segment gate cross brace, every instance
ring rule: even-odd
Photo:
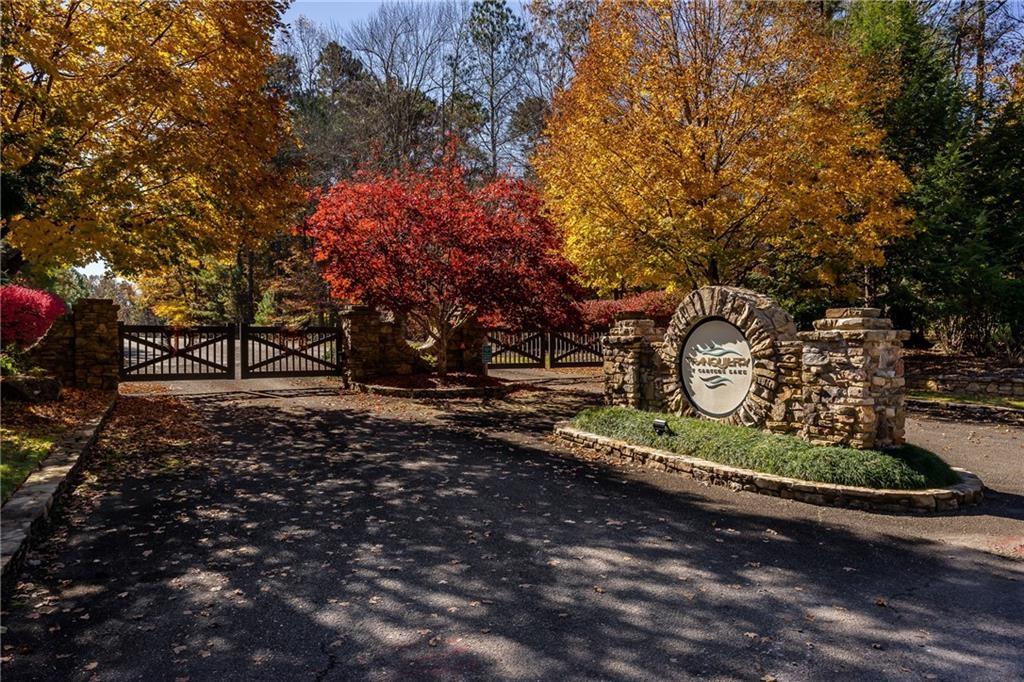
[[[124,339],[164,352],[165,354],[134,365],[125,366],[125,372],[130,372],[174,358],[179,358],[192,361],[224,372],[228,367],[194,355],[192,352],[228,338],[227,335],[221,335],[192,344],[178,350],[168,345],[164,346],[142,338],[126,334]]]
[[[283,354],[269,358],[248,367],[249,372],[292,356],[304,358],[329,369],[333,368],[333,363],[323,358],[319,358],[304,352],[334,340],[335,336],[329,335],[314,342],[304,344],[298,348],[291,348],[264,338],[251,337],[251,341],[282,351]]]

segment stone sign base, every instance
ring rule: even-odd
[[[831,308],[824,319],[815,322],[813,331],[798,332],[791,317],[768,297],[749,290],[730,287],[704,287],[684,298],[667,329],[658,329],[650,319],[620,318],[603,341],[606,403],[709,419],[781,433],[797,434],[815,444],[833,444],[861,448],[888,447],[903,443],[905,414],[902,345],[909,333],[892,329],[891,320],[881,318],[878,308]]]

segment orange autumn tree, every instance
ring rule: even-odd
[[[739,284],[767,257],[796,252],[820,262],[878,263],[886,241],[903,232],[909,216],[898,200],[909,184],[896,165],[881,155],[882,134],[865,116],[870,100],[879,97],[839,43],[829,37],[818,15],[802,3],[696,2],[603,3],[591,26],[588,50],[569,89],[557,95],[546,141],[535,161],[548,200],[566,232],[567,252],[591,285],[607,291],[622,286],[691,287],[706,283]]]
[[[182,0],[175,2],[136,0],[27,0],[5,4],[0,19],[4,50],[0,66],[2,140],[4,269],[11,274],[22,259],[42,265],[77,265],[101,256],[119,272],[150,271],[171,262],[198,262],[201,257],[228,253],[292,222],[302,199],[287,170],[274,164],[275,155],[289,135],[285,103],[268,87],[273,38],[286,3],[275,0]]]

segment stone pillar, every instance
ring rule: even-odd
[[[120,372],[120,346],[118,328],[118,306],[109,299],[81,299],[74,305],[73,314],[74,338],[74,382],[77,387],[89,389],[117,390]]]
[[[406,320],[401,316],[394,316],[388,319],[381,315],[379,329],[379,363],[376,369],[380,375],[408,375],[421,368],[422,363],[417,352],[408,344]]]
[[[482,347],[486,340],[486,332],[480,324],[474,320],[469,320],[449,339],[448,350],[448,367],[450,371],[458,371],[479,374],[483,374],[483,364],[481,354]]]
[[[345,362],[344,377],[347,381],[363,381],[379,373],[380,359],[380,344],[381,322],[379,313],[371,307],[359,305],[349,305],[342,309],[339,315],[342,334],[342,342]]]
[[[656,345],[664,331],[656,328],[650,319],[624,317],[617,320],[610,330],[608,335],[602,339],[605,401],[609,405],[624,406],[648,410],[661,410],[663,406],[660,396],[660,382],[656,364],[658,357]]]
[[[880,317],[880,310],[871,308],[828,309],[825,319],[814,322],[814,331],[799,333],[802,342],[803,436],[812,443],[845,445],[858,448],[889,447],[903,443],[905,418],[902,343],[910,333],[893,329],[891,321]]]

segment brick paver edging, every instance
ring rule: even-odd
[[[952,511],[981,501],[983,494],[983,484],[976,475],[961,469],[954,469],[963,481],[952,487],[916,490],[876,489],[852,486],[811,482],[737,468],[692,457],[632,444],[580,430],[563,423],[555,426],[555,433],[563,442],[594,451],[614,461],[685,476],[703,483],[825,506],[846,507],[872,511],[926,513]]]
[[[11,592],[17,573],[33,540],[46,525],[61,497],[71,489],[73,477],[84,464],[102,426],[112,411],[117,399],[116,393],[100,414],[88,420],[80,427],[64,437],[22,484],[0,510],[0,577],[4,601]]]
[[[523,386],[512,384],[497,386],[474,387],[438,388],[405,388],[352,382],[352,387],[363,393],[386,396],[422,399],[484,398],[490,398],[501,397]]]

